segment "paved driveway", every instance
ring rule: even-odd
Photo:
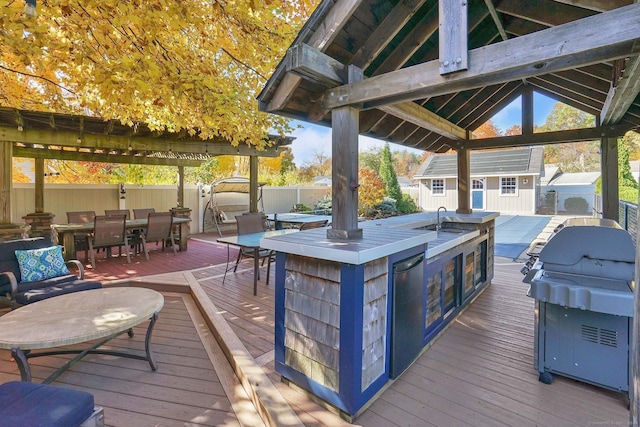
[[[537,216],[501,215],[496,220],[495,245],[495,256],[517,259],[522,252],[528,248],[531,243],[551,220],[551,216]]]

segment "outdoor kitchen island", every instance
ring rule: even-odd
[[[438,226],[436,213],[420,213],[357,223],[363,231],[363,238],[339,240],[326,238],[327,229],[314,229],[261,240],[261,247],[276,250],[275,327],[275,368],[285,382],[297,385],[338,409],[345,418],[352,418],[389,382],[401,374],[440,331],[489,284],[493,276],[494,226],[498,213],[484,212],[465,214],[443,212]]]

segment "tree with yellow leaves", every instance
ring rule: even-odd
[[[228,139],[233,145],[245,144],[264,148],[266,133],[285,134],[290,131],[287,119],[259,112],[255,98],[319,0],[282,0],[144,1],[54,0],[38,1],[34,17],[24,12],[24,0],[0,0],[0,105],[24,109],[95,115],[107,119],[118,119],[129,125],[139,122],[147,123],[152,129],[173,132],[185,130],[205,138],[220,136]]]

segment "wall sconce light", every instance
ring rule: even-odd
[[[124,184],[125,183],[120,183],[119,185],[120,191],[119,189],[120,195],[120,199],[125,199],[126,197],[126,190]]]
[[[523,184],[528,184],[528,179],[525,178],[522,180]]]

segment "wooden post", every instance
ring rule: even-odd
[[[358,192],[358,134],[359,110],[352,107],[343,107],[332,110],[332,227],[327,230],[327,239],[345,239],[362,237],[362,229],[357,228]]]
[[[0,224],[6,224],[11,223],[11,201],[12,179],[12,167],[13,147],[11,142],[7,141],[0,141],[0,165],[2,166],[0,169]]]
[[[470,185],[471,181],[470,176],[470,153],[468,149],[464,147],[458,147],[457,150],[458,185],[457,191],[458,199],[458,206],[456,213],[468,214],[472,212],[470,204],[470,199],[471,195],[470,190]]]
[[[258,212],[258,156],[250,156],[249,169],[249,212]]]
[[[468,69],[468,26],[467,1],[446,1],[440,0],[439,5],[439,70],[440,74],[446,74]]]
[[[44,213],[44,158],[35,158],[35,213]]]
[[[178,186],[177,203],[177,207],[181,209],[184,205],[184,166],[178,166]]]
[[[602,138],[601,143],[601,162],[602,192],[603,208],[602,217],[606,219],[610,219],[615,221],[619,221],[619,202],[618,179],[618,161],[617,138]]]
[[[362,229],[358,229],[358,147],[359,125],[359,108],[346,106],[332,110],[331,116],[332,120],[332,227],[327,230],[327,239],[349,239],[362,237]],[[348,83],[357,82],[363,80],[363,70],[350,64],[348,68]]]
[[[530,85],[526,85],[521,94],[522,96],[522,135],[533,135],[534,119],[533,87]]]

